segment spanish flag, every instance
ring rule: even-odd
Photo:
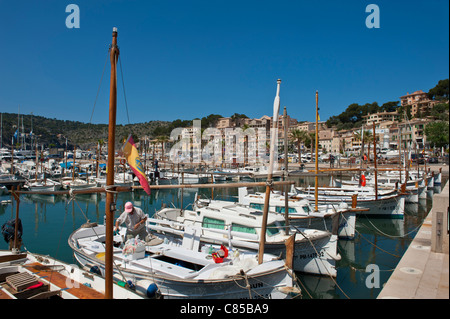
[[[150,195],[150,189],[146,175],[140,159],[139,154],[131,134],[130,134],[127,140],[122,149],[126,159],[134,174],[138,177],[140,184],[148,195]]]

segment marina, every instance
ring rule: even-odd
[[[432,194],[440,192],[440,186],[428,191],[428,197],[416,203],[405,204],[405,214],[403,219],[360,217],[356,218],[356,233],[353,240],[338,240],[338,251],[342,258],[336,262],[336,277],[320,276],[297,272],[298,279],[302,284],[302,298],[325,299],[375,299],[405,253],[428,214],[433,204]],[[103,224],[106,197],[104,193],[72,195],[42,195],[21,193],[20,198],[20,215],[23,226],[23,244],[28,250],[51,256],[71,264],[78,264],[67,241],[70,234],[87,220]],[[154,189],[149,197],[144,191],[137,189],[133,191],[119,193],[117,198],[118,212],[122,212],[124,203],[130,200],[152,217],[163,206],[192,208],[197,194],[204,198],[211,198],[211,188],[185,188],[183,189]],[[16,207],[9,194],[1,196],[2,204],[0,208],[0,224],[14,217]],[[238,189],[234,187],[214,189],[214,198],[234,202],[238,201]],[[380,282],[378,287],[367,288],[366,281],[368,274],[365,268],[374,264],[380,267]],[[310,185],[314,180],[313,175],[290,178],[298,187]],[[320,185],[328,185],[330,178],[322,176],[318,179]],[[0,249],[8,249],[7,244],[1,240]],[[448,177],[444,176],[443,181],[444,186]],[[265,188],[260,186],[260,191]]]

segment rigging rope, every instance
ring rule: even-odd
[[[100,81],[97,92],[93,108],[89,122],[91,125],[94,112],[98,97],[101,86],[102,81],[106,67],[109,55],[109,52],[106,57],[105,64],[102,73]]]
[[[131,124],[130,121],[129,115],[127,102],[125,89],[124,80],[122,69],[122,67],[120,55],[119,56],[119,63],[121,76],[123,91],[125,103],[127,116],[129,126]],[[130,129],[131,131],[131,126]]]

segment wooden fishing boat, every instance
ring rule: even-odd
[[[46,180],[34,181],[27,181],[25,185],[24,184],[24,188],[29,190],[30,191],[40,191],[47,192],[45,191],[51,192],[60,190],[62,187],[61,183],[57,181],[55,181],[51,179],[44,179]]]
[[[355,236],[356,218],[356,209],[352,209],[347,203],[341,203],[337,205],[320,205],[317,212],[315,211],[308,200],[303,200],[291,196],[296,193],[288,194],[288,214],[289,222],[294,225],[307,228],[327,230],[341,238],[351,239]],[[238,203],[256,209],[262,209],[265,201],[265,193],[255,192],[250,194],[246,187],[240,187],[238,192]],[[283,215],[285,214],[285,196],[279,193],[271,192],[270,194],[269,211]],[[338,220],[333,230],[333,221],[336,217]]]
[[[406,202],[417,203],[419,200],[427,197],[427,188],[425,180],[422,178],[414,178],[414,174],[411,174],[406,182],[405,189],[402,191],[406,194],[405,199]],[[386,193],[386,190],[390,190],[394,192],[400,189],[402,183],[405,183],[405,178],[398,173],[400,172],[393,171],[389,172],[384,172],[383,174],[379,174],[377,179],[379,194]],[[347,180],[333,179],[332,184],[340,188],[344,191],[347,189],[354,190],[358,190],[362,192],[375,192],[375,179],[373,174],[368,174],[366,173],[364,178],[365,180],[365,186],[361,186],[359,181],[354,178],[351,180]]]
[[[405,209],[405,195],[400,193],[381,195],[379,196],[375,194],[361,194],[357,192],[353,195],[357,195],[357,207],[369,209],[358,214],[364,214],[370,216],[377,216],[389,218],[403,218]],[[338,188],[333,194],[331,190],[324,194],[316,193],[311,190],[307,190],[296,187],[295,189],[297,193],[296,197],[300,199],[308,199],[311,203],[317,201],[321,204],[325,204],[338,205],[344,202],[351,206],[352,200],[352,195],[349,194],[343,194]]]
[[[214,200],[207,203],[203,202],[194,206],[194,210],[182,210],[174,208],[164,208],[156,213],[154,217],[175,222],[178,227],[191,227],[199,229],[199,239],[207,245],[217,243],[224,244],[236,248],[257,251],[262,232],[260,227],[263,215],[262,211],[225,201]],[[289,234],[295,234],[294,242],[293,270],[313,274],[336,277],[337,273],[334,263],[341,258],[337,251],[337,236],[322,230],[289,227]],[[265,251],[274,255],[280,255],[285,259],[285,242],[290,237],[286,232],[284,217],[279,214],[269,212],[267,224],[265,247]]]
[[[146,241],[138,241],[133,254],[127,254],[129,242],[125,242],[126,229],[122,228],[113,238],[114,246],[113,254],[114,268],[114,277],[119,280],[129,281],[139,289],[151,291],[159,291],[165,299],[182,298],[206,299],[223,298],[257,298],[261,295],[265,298],[289,298],[291,292],[298,291],[293,284],[292,274],[285,267],[285,262],[270,254],[265,254],[263,264],[258,264],[255,253],[249,253],[241,252],[239,256],[230,255],[221,262],[216,263],[213,258],[213,252],[209,251],[211,245],[202,243],[195,228],[189,228],[178,230],[167,226],[163,221],[155,219],[148,219],[147,224],[148,229],[158,230]],[[81,228],[72,233],[69,238],[69,246],[73,249],[75,257],[79,263],[89,269],[93,269],[103,275],[105,270],[104,249],[106,228],[104,224],[90,228]],[[221,247],[216,247],[214,251],[219,251]]]

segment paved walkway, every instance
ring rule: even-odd
[[[432,210],[428,215],[420,229],[391,276],[380,293],[378,299],[398,298],[403,299],[449,299],[449,257],[448,250],[444,253],[436,253],[431,251],[432,225]],[[443,193],[449,191],[449,183],[443,188]],[[448,196],[447,198],[447,208],[448,206]],[[447,232],[445,226],[444,231]]]

